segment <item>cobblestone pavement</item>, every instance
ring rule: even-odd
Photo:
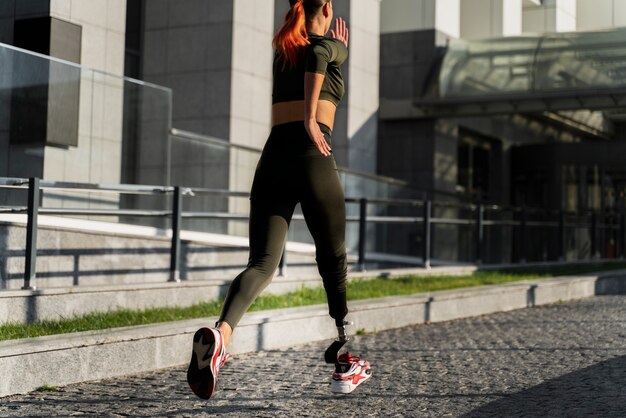
[[[444,323],[411,327],[355,337],[349,346],[351,353],[364,355],[373,365],[373,377],[350,395],[333,396],[329,391],[330,368],[321,361],[326,342],[281,350],[236,356],[221,372],[216,397],[207,402],[190,395],[185,382],[185,368],[180,367],[123,378],[67,386],[56,392],[40,392],[0,399],[0,416],[67,416],[86,415],[109,416],[191,416],[262,417],[285,416],[303,417],[384,416],[449,416],[482,417],[524,416],[545,417],[571,416],[626,417],[626,296],[610,296]]]

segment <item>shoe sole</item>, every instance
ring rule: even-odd
[[[331,392],[339,395],[344,394],[348,394],[352,392],[359,386],[368,381],[372,374],[369,368],[369,372],[364,379],[360,380],[359,383],[355,384],[350,383],[346,384],[340,384],[341,381],[337,381],[333,380],[331,382]]]
[[[214,393],[216,382],[214,368],[214,359],[221,347],[218,347],[213,330],[206,328],[201,328],[194,334],[193,341],[193,347],[191,359],[187,373],[187,381],[189,386],[195,395],[203,399],[209,399]],[[199,362],[204,363],[210,358],[209,364],[200,369]]]

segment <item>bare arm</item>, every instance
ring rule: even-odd
[[[331,150],[316,120],[318,100],[325,75],[312,72],[305,72],[305,79],[304,91],[305,97],[305,114],[304,119],[305,127],[309,136],[316,146],[322,155],[327,156],[331,155]]]
[[[331,149],[325,139],[317,122],[317,112],[319,97],[324,80],[325,74],[312,71],[305,72],[304,82],[305,110],[304,121],[307,132],[314,143],[322,155],[327,156],[331,155]],[[339,40],[347,47],[349,34],[345,21],[341,18],[335,19],[335,27],[331,32],[333,38]]]

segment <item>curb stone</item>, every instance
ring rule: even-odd
[[[45,384],[57,386],[130,374],[185,364],[189,358],[191,337],[198,327],[212,325],[217,318],[197,319],[106,330],[57,335],[0,342],[0,368],[3,372],[3,378],[0,382],[0,396],[29,392]],[[626,270],[595,275],[574,276],[452,290],[350,302],[349,319],[354,322],[353,335],[358,330],[370,332],[419,324],[445,321],[589,297],[598,295],[626,293]],[[336,330],[325,305],[301,307],[247,313],[233,338],[229,351],[234,354],[273,349],[335,338]]]

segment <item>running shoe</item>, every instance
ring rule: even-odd
[[[226,362],[230,354],[226,352],[221,332],[217,329],[209,328],[201,328],[195,334],[193,338],[193,348],[192,355],[187,374],[187,381],[192,391],[199,397],[203,399],[209,399],[213,394],[216,386],[219,370]]]
[[[339,394],[347,394],[352,392],[359,385],[371,377],[371,370],[369,362],[363,360],[358,356],[351,356],[348,352],[339,356],[337,363],[335,365],[335,371],[332,376],[331,383],[331,392]]]

